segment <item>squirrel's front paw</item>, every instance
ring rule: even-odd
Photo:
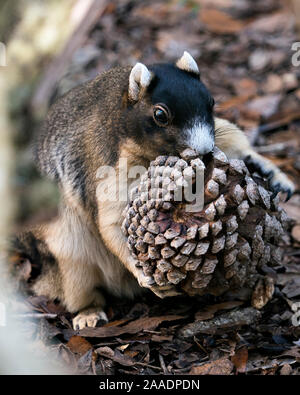
[[[174,296],[181,295],[181,293],[177,291],[173,285],[159,286],[155,283],[154,278],[151,276],[146,276],[141,268],[136,268],[135,275],[141,287],[146,288],[150,290],[159,297],[162,298]]]
[[[86,327],[96,327],[97,323],[100,321],[104,321],[105,323],[109,322],[106,314],[103,310],[103,309],[99,307],[94,307],[96,308],[89,308],[81,311],[73,320],[73,329],[76,330],[80,330]]]
[[[154,278],[151,276],[146,276],[141,268],[137,267],[136,267],[134,271],[134,275],[136,278],[140,286],[144,288],[149,288],[155,284]]]
[[[287,193],[287,197],[286,200],[288,200],[295,191],[295,186],[293,182],[282,172],[272,163],[262,157],[255,157],[248,155],[244,160],[249,169],[254,171],[255,170],[263,176],[269,179],[270,186],[274,193],[274,196],[280,192]]]

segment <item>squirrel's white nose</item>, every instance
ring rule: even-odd
[[[194,126],[186,130],[187,142],[188,146],[195,150],[199,155],[204,155],[212,151],[214,147],[214,135],[212,127],[205,123],[196,122]]]

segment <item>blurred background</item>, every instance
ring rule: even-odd
[[[140,61],[147,64],[157,62],[174,61],[187,49],[198,62],[202,78],[215,97],[217,114],[234,122],[243,128],[258,151],[272,160],[293,179],[298,189],[289,202],[282,204],[295,222],[291,231],[289,248],[284,261],[294,264],[293,286],[286,285],[286,297],[300,297],[299,251],[300,243],[300,101],[300,56],[292,48],[294,43],[300,42],[300,6],[298,0],[117,0],[13,0],[0,0],[0,43],[0,82],[0,243],[9,234],[55,216],[59,199],[57,187],[50,182],[40,177],[32,158],[32,144],[49,107],[55,99],[75,86],[114,66],[132,64]],[[11,343],[18,343],[15,337],[11,337]],[[20,350],[16,349],[16,355],[20,354]]]

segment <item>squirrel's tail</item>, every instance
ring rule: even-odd
[[[29,287],[36,281],[47,268],[55,266],[56,260],[49,250],[47,245],[43,238],[43,233],[39,227],[37,227],[11,237],[7,250],[9,269],[10,275],[24,285],[27,283]]]

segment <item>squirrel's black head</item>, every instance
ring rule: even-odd
[[[127,134],[146,151],[162,154],[176,154],[188,147],[195,149],[200,155],[204,155],[212,151],[214,146],[214,129],[213,112],[214,100],[201,80],[196,62],[186,51],[176,64],[158,64],[147,67],[140,63],[136,64],[130,72],[128,92],[128,105],[126,109],[127,128]]]

